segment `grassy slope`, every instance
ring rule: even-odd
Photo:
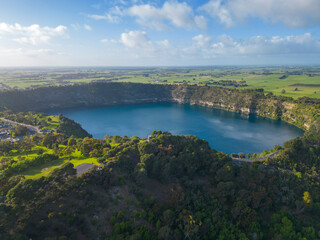
[[[38,178],[46,175],[56,168],[60,167],[63,164],[69,161],[70,162],[76,167],[77,166],[84,163],[91,163],[97,165],[99,165],[97,158],[88,158],[81,155],[80,151],[75,150],[67,159],[67,157],[63,157],[57,160],[36,166],[37,167],[32,167],[18,174],[18,175],[22,175],[26,177],[24,178],[31,179]],[[38,156],[37,152],[40,148],[41,149],[47,154],[53,154],[53,150],[45,147],[39,146],[35,146],[30,153],[26,154],[14,152],[8,155],[0,157],[0,159],[5,158],[11,158],[16,161],[19,161],[19,159],[25,159],[23,160],[35,158],[37,156]],[[62,145],[59,146],[62,150],[65,146]]]
[[[71,163],[76,167],[77,166],[84,163],[88,163],[97,165],[101,165],[100,164],[95,157],[89,158],[83,156],[80,151],[76,150],[70,155],[69,159],[65,158],[58,159],[58,160],[40,165],[36,167],[30,168],[20,174],[26,178],[29,179],[33,179],[41,177],[46,175],[53,171],[54,169],[59,167],[63,164],[69,161]],[[36,149],[41,148],[45,150],[45,153],[53,153],[53,150],[38,146],[37,145]],[[114,148],[120,144],[117,143],[114,143],[110,144],[112,148]],[[33,154],[28,156],[31,158],[36,156],[38,154]],[[59,148],[64,148],[65,146],[60,144]],[[17,154],[16,159],[18,156]]]
[[[23,175],[28,179],[33,179],[41,177],[46,175],[53,171],[54,169],[59,167],[63,164],[69,161],[71,163],[76,167],[77,166],[84,163],[89,163],[97,165],[99,165],[97,158],[87,158],[83,156],[82,156],[80,152],[76,150],[76,151],[72,153],[70,157],[72,159],[70,160],[66,158],[61,158],[55,161],[43,164],[29,169],[21,173],[21,175]],[[60,147],[65,147],[61,145]]]
[[[47,116],[49,117],[45,117],[44,120],[45,120],[50,123],[49,124],[47,127],[44,128],[52,130],[56,130],[59,125],[59,117],[57,116]],[[51,118],[51,121],[48,121],[48,118]],[[41,118],[40,120],[42,120]]]
[[[31,159],[37,156],[38,155],[37,152],[40,148],[41,149],[45,152],[42,153],[52,154],[53,152],[54,151],[45,147],[39,146],[35,146],[29,153],[25,154],[21,153],[16,152],[18,151],[13,150],[11,154],[3,156],[0,156],[0,161],[3,158],[11,158],[16,161],[17,160],[20,158]]]

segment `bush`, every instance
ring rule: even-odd
[[[19,173],[27,169],[28,168],[40,165],[58,159],[58,156],[53,154],[42,154],[44,155],[40,155],[32,159],[30,159],[19,161],[9,166],[5,171],[5,175],[9,176],[13,174],[14,173]]]

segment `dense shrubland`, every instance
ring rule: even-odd
[[[320,121],[316,121],[305,134],[305,136],[301,138],[296,138],[288,141],[284,143],[283,149],[279,151],[279,153],[276,158],[272,159],[268,159],[265,164],[291,170],[298,173],[299,175],[304,174],[311,176],[319,177],[320,165]]]
[[[166,132],[154,131],[149,141],[135,137],[130,138],[117,136],[107,137],[103,140],[88,138],[83,139],[70,137],[56,138],[48,148],[54,150],[59,158],[66,157],[66,149],[70,148],[74,151],[81,151],[82,155],[95,156],[102,165],[102,169],[93,169],[77,178],[73,166],[68,162],[44,176],[36,179],[25,179],[19,172],[1,178],[0,196],[5,197],[5,202],[0,205],[0,227],[0,239],[97,239],[200,239],[319,239],[320,202],[319,177],[308,174],[299,175],[289,171],[278,170],[270,165],[256,164],[245,164],[241,167],[233,165],[230,156],[211,149],[206,141],[190,136],[177,136]],[[288,167],[296,161],[291,159],[291,150],[301,146],[300,141],[312,141],[302,138],[285,143],[281,158],[289,154]],[[303,155],[307,166],[313,165],[312,155]],[[43,137],[39,144],[44,144]]]

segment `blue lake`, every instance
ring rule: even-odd
[[[143,138],[151,134],[153,130],[169,131],[173,134],[191,134],[208,141],[211,147],[215,149],[229,154],[234,152],[253,153],[271,149],[276,144],[281,145],[288,140],[304,134],[301,129],[282,121],[278,121],[253,115],[248,115],[229,112],[222,110],[203,107],[180,104],[149,104],[147,105],[135,105],[94,108],[78,108],[50,111],[49,114],[57,114],[61,113],[81,124],[83,128],[93,135],[93,137],[102,139],[105,135],[136,136]]]

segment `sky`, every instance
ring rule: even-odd
[[[147,1],[141,0],[58,0],[51,1],[36,0],[0,0],[0,66],[143,66],[252,65],[299,65],[320,64],[320,0],[164,0]]]

